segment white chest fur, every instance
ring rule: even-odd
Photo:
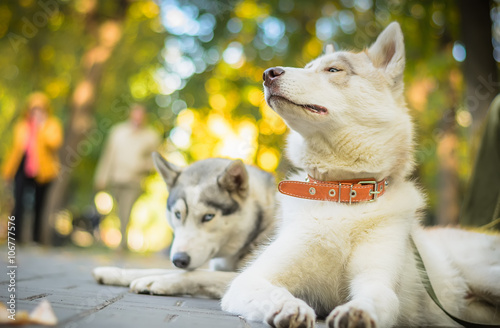
[[[376,202],[351,205],[302,199],[281,195],[282,228],[277,239],[266,252],[271,256],[262,256],[258,261],[263,261],[267,258],[274,259],[274,263],[267,263],[266,268],[275,267],[274,273],[269,275],[269,279],[275,284],[285,287],[293,294],[304,299],[319,313],[326,313],[337,305],[345,303],[349,296],[349,282],[353,277],[357,263],[353,263],[351,255],[361,245],[373,244],[375,248],[386,235],[406,237],[417,220],[416,211],[424,203],[412,183],[401,183],[388,190],[387,194]],[[394,241],[394,247],[399,247],[402,241],[396,237]],[[376,255],[382,257],[393,255],[382,253]],[[366,261],[373,260],[367,257]]]

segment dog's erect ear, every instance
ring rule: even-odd
[[[233,160],[226,168],[223,173],[218,176],[217,181],[220,187],[225,189],[231,192],[235,192],[244,198],[248,194],[248,190],[249,180],[247,171],[244,163],[240,160]]]
[[[393,80],[395,84],[401,80],[402,78],[405,65],[405,52],[403,34],[400,25],[396,22],[391,22],[378,37],[376,41],[368,50],[368,55],[375,67],[383,69],[386,74]]]
[[[335,52],[335,48],[333,44],[327,44],[325,48],[325,54],[331,54]]]
[[[165,182],[169,190],[174,186],[175,181],[182,170],[177,166],[167,161],[157,152],[152,152],[153,161],[154,165],[159,174],[161,175]]]

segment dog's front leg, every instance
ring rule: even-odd
[[[102,267],[97,267],[93,269],[92,274],[94,278],[97,282],[101,284],[108,285],[123,286],[128,287],[132,281],[139,278],[149,276],[164,274],[175,272],[175,270],[161,269],[125,269],[117,267],[104,266]]]
[[[238,274],[234,272],[210,271],[198,269],[200,270],[186,271],[177,270],[171,273],[165,275],[149,276],[137,279],[131,282],[130,287],[131,291],[138,293],[145,293],[157,295],[182,295],[205,296],[216,299],[220,299],[223,295],[232,279]]]
[[[332,328],[349,327],[357,327],[372,328],[377,327],[384,328],[393,326],[397,320],[399,312],[399,299],[394,291],[401,273],[405,261],[406,239],[394,237],[397,232],[385,230],[379,233],[363,243],[358,245],[352,255],[347,271],[350,282],[350,301],[343,305],[336,307],[327,318],[328,326]],[[391,239],[383,237],[391,234]]]
[[[222,309],[229,312],[241,315],[250,320],[267,322],[271,327],[284,328],[309,328],[314,327],[315,317],[314,310],[303,301],[295,297],[286,289],[282,287],[275,286],[266,279],[256,276],[254,272],[245,272],[236,278],[232,283],[229,289],[222,299]]]

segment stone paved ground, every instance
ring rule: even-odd
[[[97,255],[91,255],[81,250],[61,248],[43,249],[36,247],[25,247],[17,250],[17,310],[31,310],[44,298],[50,302],[59,321],[58,327],[167,327],[171,328],[180,327],[186,328],[197,327],[230,328],[259,328],[268,326],[258,322],[247,321],[242,318],[221,311],[218,300],[214,300],[186,297],[171,297],[142,295],[131,293],[124,287],[105,286],[97,284],[93,279],[90,272],[93,267],[103,265],[115,265],[123,267],[149,268],[154,267],[165,267],[169,265],[167,260],[158,255],[142,258],[136,255],[132,256],[118,257],[110,253]],[[3,274],[0,278],[0,301],[4,303],[8,300],[8,277],[6,273],[6,255],[1,255],[1,264],[4,269],[0,269]],[[0,248],[1,254],[8,254],[5,246]],[[320,322],[317,327],[325,327],[324,322]]]

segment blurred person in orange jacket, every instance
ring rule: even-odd
[[[26,196],[30,190],[34,190],[34,212],[33,233],[32,237],[35,242],[41,242],[42,220],[43,207],[50,184],[57,176],[59,171],[59,161],[57,153],[63,142],[63,135],[61,123],[57,118],[51,115],[51,108],[49,99],[43,92],[34,92],[28,98],[26,112],[14,126],[12,147],[6,158],[2,170],[3,177],[8,184],[12,184],[15,204],[11,215],[15,217],[15,235],[17,241],[21,241],[24,236],[23,228],[26,224],[24,217],[26,206]]]

